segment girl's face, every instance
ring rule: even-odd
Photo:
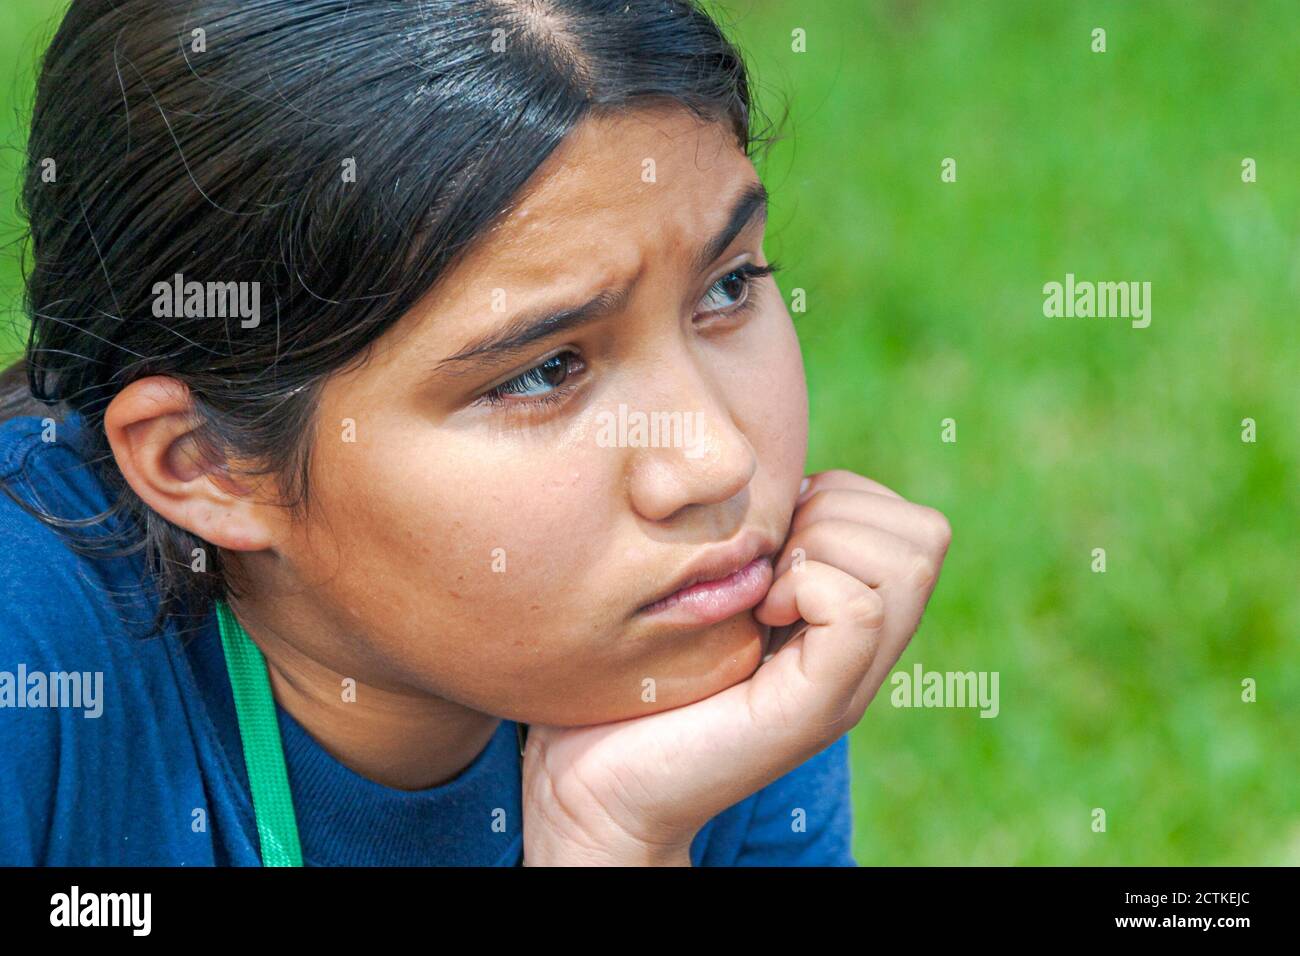
[[[806,458],[807,398],[800,351],[789,314],[772,276],[747,277],[744,269],[763,266],[764,211],[756,172],[722,125],[702,123],[683,110],[665,109],[588,120],[550,157],[510,216],[413,311],[377,343],[370,362],[327,381],[319,410],[309,518],[279,525],[272,551],[242,555],[261,591],[297,602],[303,632],[321,635],[313,653],[379,685],[431,694],[508,719],[557,725],[600,723],[668,709],[707,697],[751,675],[760,660],[762,629],[747,610],[703,601],[650,612],[643,609],[679,586],[701,558],[735,550],[740,563],[777,550],[789,526]]]

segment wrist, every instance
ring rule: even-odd
[[[630,820],[618,821],[599,803],[584,803],[579,811],[552,796],[548,799],[525,799],[523,811],[523,837],[525,866],[691,866],[690,848],[701,825],[679,821],[667,825],[648,812],[634,813]]]
[[[650,843],[623,835],[611,836],[595,839],[586,834],[576,834],[548,829],[538,833],[529,833],[525,825],[524,866],[624,866],[631,867],[692,866],[690,855],[691,839],[666,844]]]
[[[525,850],[523,865],[531,867],[552,866],[591,867],[609,866],[628,867],[692,867],[688,847],[669,849],[647,847],[623,848],[618,851],[591,851],[565,847],[542,850]]]

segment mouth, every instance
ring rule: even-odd
[[[653,601],[638,609],[637,616],[653,619],[657,623],[675,623],[699,627],[718,623],[757,606],[767,594],[773,579],[773,560],[777,547],[757,533],[746,533],[731,542],[705,550],[694,559],[669,588]]]

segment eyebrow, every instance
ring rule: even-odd
[[[481,336],[437,364],[434,371],[442,371],[449,366],[463,366],[452,371],[461,374],[481,365],[487,365],[525,350],[534,343],[564,331],[572,330],[617,312],[625,306],[631,294],[632,284],[621,288],[604,290],[579,305],[565,308],[543,307],[517,316],[501,328]],[[726,225],[697,250],[691,261],[694,272],[702,271],[718,258],[742,231],[756,220],[766,221],[769,194],[761,182],[748,184],[733,203]]]

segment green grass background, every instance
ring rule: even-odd
[[[862,864],[1300,864],[1300,519],[1298,515],[1300,316],[1300,8],[1291,0],[1271,2],[930,2],[733,0],[716,9],[751,58],[759,98],[769,113],[791,106],[787,135],[760,170],[774,195],[767,254],[783,263],[782,290],[806,289],[807,311],[799,316],[812,404],[810,467],[856,469],[949,514],[955,536],[942,580],[901,668],[1000,672],[1000,716],[982,720],[974,710],[894,709],[886,686],[852,736],[856,853]],[[6,0],[0,28],[0,146],[0,307],[15,333],[0,332],[0,352],[13,349],[22,325],[15,193],[34,64],[61,5],[37,0]],[[1152,282],[1152,326],[1136,330],[1124,319],[1045,319],[1041,286],[1070,272],[1080,280]],[[940,182],[942,158],[958,160],[957,183]],[[1258,442],[1241,442],[1241,419],[1257,420]],[[942,419],[957,420],[957,443],[940,442]],[[1258,182],[1241,182],[1242,158],[1257,160]],[[1258,681],[1258,702],[1241,702],[1242,679]],[[1107,29],[1107,52],[1090,51],[1093,28]],[[1106,548],[1107,572],[1092,573],[1092,548]],[[793,29],[806,30],[807,52],[791,51]],[[1106,833],[1092,832],[1093,808],[1106,810]]]

